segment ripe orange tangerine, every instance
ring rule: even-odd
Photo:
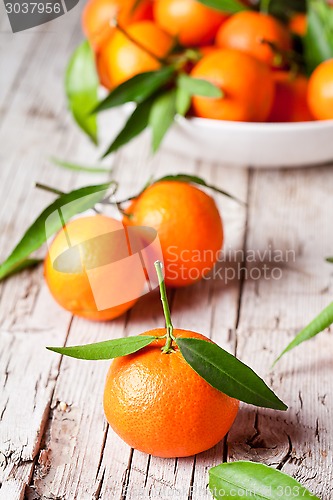
[[[127,35],[117,29],[113,36],[103,47],[101,52],[104,62],[105,73],[115,87],[139,73],[156,70],[161,67],[161,62],[157,59],[162,59],[168,54],[172,47],[173,43],[172,37],[151,21],[144,21],[130,25],[126,30]]]
[[[111,22],[116,18],[121,26],[125,27],[132,23],[147,19],[151,19],[151,13],[152,6],[150,0],[142,0],[135,8],[136,0],[88,0],[84,8],[82,16],[82,25],[84,33],[95,50],[99,51],[102,46],[115,30]]]
[[[205,45],[212,41],[215,36],[220,25],[227,19],[228,15],[209,8],[195,0],[155,0],[154,5],[154,15],[157,23],[167,32],[172,35],[177,37],[182,45],[187,46]]]
[[[309,81],[308,94],[308,103],[312,113],[317,120],[326,120],[333,119],[333,59],[329,59],[318,66],[312,74]]]
[[[251,11],[243,11],[234,15],[222,25],[217,34],[216,43],[219,47],[227,49],[236,49],[242,51],[255,57],[268,65],[273,66],[275,58],[275,52],[265,41],[274,44],[278,50],[285,51],[291,50],[292,42],[290,33],[286,27],[274,17],[269,15]]]
[[[291,18],[289,22],[289,28],[291,32],[296,34],[302,37],[306,34],[307,28],[307,16],[303,13],[295,13]]]
[[[224,94],[222,98],[216,99],[194,96],[192,101],[195,114],[200,117],[205,118],[224,120],[257,122],[266,121],[273,106],[275,87],[272,75],[268,66],[255,58],[243,52],[230,49],[222,50],[220,49],[205,56],[193,69],[191,75],[197,78],[207,80],[219,87]]]
[[[99,79],[100,84],[109,90],[112,90],[113,86],[112,82],[111,77],[107,69],[107,61],[105,61],[105,57],[103,53],[103,51],[102,51],[97,54],[95,59],[96,61],[96,68]]]
[[[134,354],[115,359],[110,366],[104,390],[104,409],[107,420],[115,432],[128,444],[136,449],[155,456],[169,458],[190,456],[206,450],[217,444],[228,432],[236,417],[240,402],[224,394],[211,386],[188,365],[177,347],[169,354],[162,353],[161,349],[166,339],[158,339],[148,346]],[[176,338],[185,337],[207,340],[203,335],[189,331],[174,329],[173,334]],[[161,337],[165,335],[167,329],[155,329],[144,334]]]
[[[56,301],[65,309],[76,315],[92,320],[101,321],[110,320],[119,316],[132,307],[141,294],[144,286],[145,280],[142,270],[130,264],[127,258],[131,255],[122,223],[112,218],[101,215],[95,215],[76,219],[68,223],[57,235],[51,244],[44,265],[44,276],[50,291]],[[114,266],[113,262],[118,262],[123,258],[124,266]],[[125,297],[133,296],[133,300],[125,301]]]
[[[276,92],[273,107],[268,121],[275,122],[300,122],[313,120],[313,117],[308,106],[307,100],[308,80],[304,75],[295,75],[289,72],[281,71],[277,71],[273,73],[276,86]]]
[[[149,187],[131,203],[126,212],[124,223],[128,225],[152,227],[157,231],[161,245],[165,268],[165,282],[167,286],[178,287],[189,285],[199,280],[209,273],[217,260],[223,243],[223,227],[220,215],[213,198],[200,189],[188,183],[173,181],[162,181],[154,184]]]

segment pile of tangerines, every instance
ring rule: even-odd
[[[195,283],[207,276],[218,259],[224,237],[222,219],[213,197],[190,182],[174,180],[160,180],[149,186],[129,203],[123,212],[122,220],[100,214],[76,218],[65,225],[51,244],[45,262],[45,279],[54,298],[61,306],[76,315],[95,321],[111,320],[121,315],[134,305],[141,296],[145,283],[145,278],[127,258],[135,255],[148,240],[145,229],[156,231],[160,248],[152,249],[149,259],[153,261],[158,258],[163,259],[165,280],[167,286],[175,288],[187,286]],[[122,260],[125,265],[111,270],[111,278],[106,267]],[[105,299],[94,296],[94,290],[103,295]],[[129,301],[122,298],[131,295],[135,298]]]
[[[131,447],[162,457],[188,456],[209,449],[225,436],[237,415],[240,400],[261,406],[283,410],[287,408],[254,373],[198,332],[173,329],[165,286],[180,287],[192,284],[207,276],[217,261],[223,242],[223,224],[214,199],[200,187],[210,187],[202,179],[181,175],[151,183],[125,207],[121,207],[122,221],[101,214],[75,219],[64,226],[51,245],[45,263],[45,278],[51,292],[60,305],[74,314],[96,321],[112,320],[131,308],[141,295],[142,275],[129,265],[127,269],[114,267],[110,274],[105,274],[108,265],[126,261],[135,256],[131,239],[131,228],[146,228],[155,230],[159,239],[164,267],[164,277],[159,259],[155,264],[159,280],[166,326],[138,336],[85,346],[51,349],[61,354],[87,359],[114,359],[108,374],[104,394],[104,411],[111,426]],[[333,59],[320,63],[308,80],[294,56],[294,34],[302,36],[306,28],[306,15],[295,15],[288,24],[267,13],[260,12],[244,2],[238,13],[227,14],[208,7],[200,0],[88,0],[83,13],[83,29],[94,51],[100,82],[112,93],[139,75],[157,71],[168,65],[191,78],[208,82],[220,90],[220,97],[191,94],[191,112],[197,116],[212,119],[259,122],[290,122],[333,118]],[[124,301],[129,287],[135,298]],[[244,388],[251,393],[251,398],[243,394]],[[166,89],[174,83],[166,81]],[[134,102],[142,103],[142,96]],[[145,239],[145,229],[140,235]]]
[[[181,68],[196,78],[207,80],[221,89],[222,97],[216,98],[193,96],[191,112],[198,117],[223,120],[258,122],[294,122],[329,119],[333,119],[333,60],[328,60],[319,65],[310,77],[306,76],[294,50],[295,38],[305,36],[307,19],[305,14],[298,13],[291,16],[288,22],[284,23],[272,15],[259,11],[243,0],[244,10],[231,14],[220,12],[206,6],[198,0],[88,0],[82,18],[83,30],[93,49],[96,57],[96,64],[101,84],[111,91],[137,74],[156,70],[173,59],[175,54],[191,54]]]
[[[179,344],[183,339],[212,343],[207,337],[196,332],[173,328],[164,286],[181,287],[193,284],[203,278],[214,266],[223,243],[223,226],[220,214],[213,198],[189,180],[161,180],[153,183],[132,200],[123,212],[123,221],[99,214],[77,218],[67,223],[51,243],[44,267],[45,280],[56,302],[73,314],[95,321],[113,320],[132,307],[140,296],[145,278],[137,267],[131,265],[130,258],[136,255],[130,228],[141,228],[138,239],[145,239],[145,229],[154,229],[158,234],[164,267],[158,262],[152,262],[158,273],[167,328],[159,328],[143,333],[142,341],[149,340],[146,344],[140,344],[140,336],[131,340],[138,343],[128,352],[120,351],[117,343],[132,338],[113,340],[109,345],[79,346],[79,351],[73,353],[72,348],[50,348],[58,353],[86,359],[108,359],[115,358],[109,369],[104,392],[104,411],[109,424],[124,441],[136,449],[162,457],[190,456],[208,449],[220,441],[228,431],[236,417],[239,406],[238,397],[231,397],[212,385],[184,359]],[[126,302],[121,298],[128,290],[137,298]],[[88,356],[79,354],[81,347],[87,348]],[[98,350],[98,356],[90,356],[90,348]],[[97,306],[101,296],[106,306]],[[116,264],[122,261],[126,264],[118,269]],[[153,252],[149,258],[154,259],[159,256]],[[150,264],[144,259],[146,272]],[[108,273],[108,265],[114,266]]]

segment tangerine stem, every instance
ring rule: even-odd
[[[166,341],[165,345],[162,349],[162,352],[168,354],[173,352],[172,343],[175,338],[173,335],[173,327],[169,305],[166,292],[166,288],[163,273],[163,265],[159,260],[154,263],[157,274],[160,288],[160,292],[163,309],[164,314],[166,323]]]
[[[52,187],[46,185],[38,182],[35,185],[36,188],[52,193],[57,195],[61,195],[65,194],[64,192]]]

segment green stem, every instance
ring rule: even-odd
[[[165,284],[164,280],[162,263],[159,261],[155,261],[155,267],[157,274],[159,282],[161,299],[166,323],[166,342],[164,347],[162,348],[162,352],[168,354],[174,351],[173,346],[172,348],[172,343],[175,338],[173,334],[173,327],[170,310],[167,297]]]
[[[60,196],[61,195],[65,194],[64,192],[41,183],[36,183],[35,186],[36,188],[52,193]]]

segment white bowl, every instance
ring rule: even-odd
[[[248,123],[223,121],[195,118],[188,118],[178,117],[175,124],[171,129],[165,139],[162,147],[185,156],[197,159],[213,161],[232,166],[273,167],[301,167],[327,163],[333,161],[333,120],[296,123]]]

